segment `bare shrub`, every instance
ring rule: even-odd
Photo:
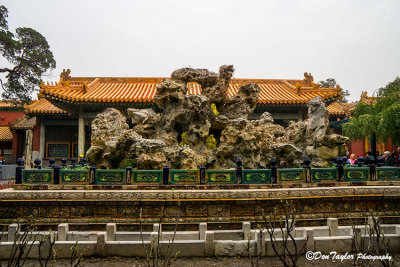
[[[300,254],[304,249],[306,244],[299,248],[294,236],[295,232],[295,221],[296,223],[295,210],[291,201],[285,200],[281,200],[279,207],[281,208],[281,214],[278,214],[278,210],[279,209],[275,208],[273,213],[268,216],[263,212],[263,218],[265,223],[265,227],[268,233],[272,248],[275,254],[285,267],[293,267],[297,266],[297,262]],[[281,240],[277,240],[277,234],[281,234]]]
[[[180,207],[180,200],[177,204],[178,208],[178,211],[175,218],[174,229],[172,237],[168,240],[168,244],[163,252],[161,251],[162,227],[162,222],[166,219],[165,208],[165,203],[162,207],[158,221],[159,226],[158,231],[157,239],[156,241],[156,245],[151,244],[150,249],[145,244],[143,235],[142,214],[142,206],[139,207],[139,218],[140,232],[142,244],[145,250],[147,266],[152,267],[167,267],[171,266],[178,256],[179,252],[174,255],[172,253],[174,248],[174,244],[179,221],[181,214],[179,207]]]

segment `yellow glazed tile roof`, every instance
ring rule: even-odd
[[[55,106],[45,99],[44,98],[40,98],[40,99],[34,102],[33,104],[26,106],[25,111],[26,114],[33,115],[41,115],[50,114],[65,115],[69,114],[69,113]]]
[[[330,104],[327,108],[329,113],[329,115],[338,115],[336,116],[344,115],[348,116],[356,106],[358,103],[371,104],[375,103],[378,98],[379,97],[371,97],[367,95],[367,92],[362,92],[360,99],[358,102],[348,103],[334,102]]]
[[[71,77],[65,83],[62,79],[57,83],[53,84],[41,85],[40,95],[48,99],[65,102],[90,103],[152,103],[157,92],[156,86],[161,83],[164,78],[129,78],[107,77]],[[320,96],[325,100],[333,100],[341,96],[341,88],[319,88],[319,85],[307,79],[301,80],[265,79],[232,79],[227,92],[228,96],[232,96],[237,94],[239,87],[247,83],[255,83],[259,85],[261,89],[259,96],[259,104],[304,104],[315,97]],[[188,83],[188,94],[201,94],[201,86],[197,83]]]
[[[347,103],[335,102],[327,106],[327,108],[329,115],[339,115],[337,116],[344,115],[350,115],[350,113],[354,107],[358,104],[356,103]]]
[[[361,102],[365,104],[372,104],[376,102],[377,98],[377,97],[368,96],[366,91],[363,91],[360,98],[359,102]]]
[[[20,104],[20,102],[13,100],[0,100],[0,109],[6,110],[10,109],[15,110],[23,110],[23,106],[18,104]]]
[[[10,127],[4,126],[6,127],[0,127],[0,142],[11,142],[13,137],[12,133],[9,128]]]
[[[21,130],[32,129],[36,124],[36,117],[29,118],[25,115],[21,117],[10,123],[9,124],[9,128],[12,130]]]
[[[0,100],[0,108],[7,107],[15,107],[14,101],[4,100]]]

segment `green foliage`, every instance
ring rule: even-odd
[[[120,164],[119,168],[121,168],[132,167],[136,165],[136,160],[134,159],[127,158],[123,160]]]
[[[206,144],[208,149],[212,149],[216,148],[217,144],[217,142],[213,134],[212,134],[208,136],[206,140]]]
[[[1,5],[0,8],[0,29],[8,30],[8,21],[7,23],[8,12],[7,8],[5,6]]]
[[[377,96],[380,97],[388,97],[393,96],[397,98],[395,99],[390,99],[392,103],[399,99],[400,85],[400,77],[396,77],[393,82],[388,83],[386,86],[379,89],[378,92]]]
[[[182,146],[189,145],[188,135],[186,131],[182,133],[181,136],[181,143],[180,141],[179,146]]]
[[[337,101],[344,103],[348,103],[348,99],[345,97],[350,96],[350,94],[348,90],[344,90],[342,87],[341,90],[343,98],[342,98]]]
[[[16,28],[15,34],[9,31],[7,22],[8,12],[6,7],[0,5],[0,50],[2,57],[6,59],[13,67],[0,66],[0,73],[5,73],[5,83],[0,79],[1,85],[4,91],[1,96],[5,99],[20,100],[24,102],[30,101],[32,93],[36,91],[41,81],[41,77],[46,71],[56,68],[56,63],[52,53],[49,49],[49,45],[46,39],[38,32],[30,28]]]
[[[321,88],[334,88],[336,85],[337,84],[335,79],[333,78],[329,78],[324,81],[320,81],[319,83],[321,84]]]
[[[343,133],[352,139],[352,140],[361,139],[374,133],[379,141],[386,141],[389,136],[394,144],[400,144],[400,79],[398,76],[394,81],[379,89],[378,92],[378,97],[375,102],[368,104],[360,102],[352,113],[352,117],[349,122],[343,125]]]
[[[218,111],[215,103],[212,103],[211,105],[211,109],[212,111],[216,116],[220,114],[219,113]]]
[[[321,84],[321,88],[334,88],[337,84],[336,80],[333,78],[329,78],[324,81],[320,81],[319,83]],[[341,91],[343,98],[339,99],[339,102],[346,103],[348,102],[347,98],[350,94],[348,90],[345,90],[341,88]]]

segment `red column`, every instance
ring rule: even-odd
[[[18,135],[16,131],[13,131],[12,147],[12,155],[16,157],[14,158],[17,158],[18,142]]]
[[[32,150],[35,151],[39,151],[40,147],[40,126],[38,125],[33,128],[33,146]]]
[[[364,140],[358,140],[350,143],[350,148],[351,154],[353,154],[357,155],[361,153],[364,154],[365,147]]]

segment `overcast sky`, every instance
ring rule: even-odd
[[[9,25],[12,31],[17,27],[31,27],[46,37],[57,62],[57,69],[44,80],[57,81],[62,68],[71,68],[71,76],[108,76],[165,77],[178,68],[188,66],[206,68],[217,71],[220,65],[233,64],[236,70],[234,78],[289,78],[302,79],[304,71],[311,72],[316,82],[330,77],[335,78],[342,87],[351,93],[350,101],[358,100],[362,91],[371,93],[400,75],[400,0],[345,0],[241,1],[227,0],[177,1],[163,0],[157,1],[111,0],[0,0],[9,10]],[[4,59],[0,58],[0,66],[4,64]]]

